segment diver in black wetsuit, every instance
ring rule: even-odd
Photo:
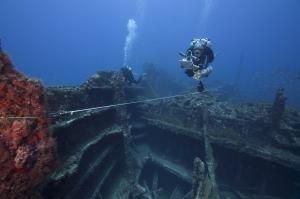
[[[185,73],[190,77],[192,77],[197,80],[199,80],[198,87],[197,85],[197,90],[200,92],[204,91],[204,86],[201,80],[200,79],[204,77],[208,77],[208,76],[212,71],[212,67],[208,65],[214,60],[214,54],[210,46],[211,45],[211,41],[206,38],[202,38],[204,39],[194,39],[192,40],[189,48],[187,49],[186,54],[181,53],[179,54],[185,58],[180,61],[181,63],[181,67],[185,69]]]
[[[144,74],[140,76],[137,80],[135,79],[131,68],[127,66],[128,67],[122,67],[121,69],[121,73],[122,71],[124,78],[125,76],[125,81],[130,84],[135,83],[133,84],[138,84],[143,78]]]

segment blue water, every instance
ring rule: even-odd
[[[268,101],[272,100],[277,87],[285,87],[289,105],[300,107],[300,24],[300,0],[176,0],[133,0],[129,1],[119,0],[51,0],[46,1],[34,0],[19,1],[15,0],[0,0],[0,35],[5,50],[12,58],[17,68],[28,75],[42,80],[47,85],[77,85],[99,70],[112,70],[120,68],[123,64],[125,39],[128,33],[126,26],[129,19],[134,19],[137,24],[136,37],[133,41],[128,62],[136,72],[141,72],[142,65],[146,62],[154,62],[157,67],[169,72],[177,81],[188,80],[179,66],[178,61],[178,51],[185,51],[192,38],[208,37],[212,40],[216,58],[213,63],[214,71],[209,78],[205,79],[205,84],[210,88],[238,82],[240,92],[249,100]],[[242,64],[240,59],[244,57]]]

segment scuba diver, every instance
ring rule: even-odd
[[[182,53],[179,53],[183,58],[179,61],[182,68],[185,69],[185,73],[190,77],[199,81],[197,88],[198,91],[200,92],[204,91],[204,86],[201,80],[201,78],[206,77],[212,72],[213,68],[208,64],[211,63],[214,59],[214,54],[211,48],[211,42],[210,40],[206,38],[201,38],[203,39],[194,39],[191,41],[190,46],[187,50],[185,54],[181,52]]]
[[[132,83],[137,84],[142,80],[145,75],[146,74],[141,75],[137,80],[134,78],[134,75],[132,71],[132,68],[128,66],[124,67],[123,67],[120,69],[125,79],[125,81],[131,85]]]

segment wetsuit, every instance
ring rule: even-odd
[[[186,53],[188,59],[191,59],[194,65],[199,66],[199,70],[202,70],[207,68],[209,63],[211,63],[214,59],[214,54],[211,48],[207,46],[202,46],[202,48],[197,48],[195,49],[192,47],[189,48]],[[192,69],[186,69],[185,73],[190,77],[193,77],[195,74],[194,70]],[[198,91],[202,92],[204,90],[204,86],[201,80],[200,80],[197,87]],[[201,53],[199,58],[197,59],[194,58],[193,51],[195,51],[196,50],[200,50]]]
[[[122,68],[121,69],[121,70],[124,76],[126,81],[130,84],[134,83],[137,84],[142,80],[142,76],[140,77],[139,77],[136,81],[132,72],[129,68],[125,67],[124,67]]]

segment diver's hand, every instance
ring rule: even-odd
[[[201,72],[201,77],[208,77],[211,72],[213,71],[213,67],[211,66],[206,67],[208,68],[203,69],[199,72]]]
[[[196,65],[193,64],[193,70],[200,70],[200,66]]]

